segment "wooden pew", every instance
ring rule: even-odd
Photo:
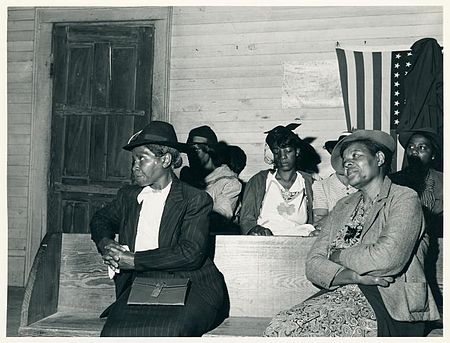
[[[106,320],[99,318],[100,313],[115,300],[114,284],[107,276],[106,268],[89,234],[60,234],[54,233],[45,237],[36,256],[27,284],[22,309],[19,336],[98,336]],[[317,288],[304,278],[304,264],[305,258],[314,238],[290,237],[265,237],[225,235],[216,237],[215,242],[214,261],[225,277],[230,299],[230,318],[205,336],[260,336],[274,314],[302,301],[316,292]]]
[[[34,261],[26,287],[22,309],[19,336],[98,336],[104,324],[104,320],[99,318],[99,314],[110,304],[115,300],[114,282],[108,278],[105,266],[89,234],[68,234],[54,233],[45,236]]]
[[[315,238],[271,236],[216,236],[215,252],[214,261],[219,269],[224,275],[230,299],[230,317],[220,326],[205,336],[261,336],[274,314],[306,299],[319,290],[305,278],[305,264],[306,256]]]

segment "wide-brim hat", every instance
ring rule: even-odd
[[[430,127],[427,127],[423,128],[419,128],[406,131],[402,132],[399,133],[399,141],[402,147],[406,149],[406,147],[411,137],[415,134],[423,134],[424,136],[429,138],[438,150],[442,149],[441,148],[441,145],[439,137],[435,129],[434,129]]]
[[[396,146],[396,142],[390,135],[385,132],[378,130],[358,130],[345,137],[337,143],[332,152],[331,157],[331,164],[335,171],[342,174],[344,171],[342,155],[342,147],[344,143],[357,141],[364,140],[370,140],[387,148],[390,152],[394,153]]]
[[[134,134],[129,140],[127,144],[122,148],[129,151],[130,151],[134,148],[140,146],[148,144],[156,144],[171,147],[183,152],[186,152],[187,145],[183,143],[179,143],[177,137],[176,133],[173,126],[167,122],[159,121],[152,121],[140,131]]]
[[[347,136],[351,134],[351,132],[345,132],[339,136],[337,140],[330,140],[325,142],[324,145],[324,147],[331,155],[332,151],[338,142]]]

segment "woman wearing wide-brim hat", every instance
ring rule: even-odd
[[[439,319],[439,313],[423,272],[423,261],[427,244],[424,238],[424,222],[418,195],[409,188],[393,184],[387,176],[396,144],[389,134],[376,130],[359,130],[341,140],[334,148],[331,158],[332,167],[337,171],[345,171],[350,184],[359,191],[339,200],[314,243],[307,257],[306,266],[306,275],[309,280],[323,289],[314,296],[288,310],[282,312],[275,317],[264,333],[269,336],[424,336],[425,322]]]

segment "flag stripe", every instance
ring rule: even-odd
[[[365,93],[364,97],[365,101],[365,107],[364,111],[365,117],[365,129],[373,129],[373,68],[372,53],[368,52],[363,52],[364,72],[365,77],[364,78],[365,83],[364,88]]]
[[[348,69],[347,67],[348,79],[348,96],[349,110],[352,128],[357,128],[357,119],[356,121],[357,116],[356,95],[356,78],[355,59],[352,51],[346,51],[345,53]]]
[[[351,131],[351,123],[349,110],[348,95],[348,80],[347,67],[346,56],[344,50],[337,48],[336,51],[338,60],[339,72],[340,76],[341,84],[343,99],[345,115],[346,115],[347,131]]]
[[[364,96],[365,92],[365,80],[364,65],[363,54],[360,52],[354,52],[355,59],[356,77],[356,93],[357,115],[357,129],[365,129],[365,116],[364,112],[365,106],[365,100]]]
[[[382,84],[382,67],[381,52],[374,52],[372,57],[373,71],[373,129],[381,130],[382,103],[382,89],[383,91]]]
[[[390,132],[390,124],[391,120],[390,115],[390,110],[391,88],[390,84],[391,82],[391,52],[383,52],[382,55],[382,88],[381,86],[382,92],[382,109],[381,114],[382,112],[381,125],[381,130],[385,132]]]
[[[398,134],[397,137],[397,169],[395,170],[401,170],[403,161],[404,154],[405,150],[404,149],[401,145],[398,140]]]

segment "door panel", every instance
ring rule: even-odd
[[[53,47],[54,60],[53,73],[54,82],[52,124],[52,131],[48,227],[50,232],[89,232],[88,223],[93,213],[110,201],[119,187],[126,183],[130,183],[131,165],[131,154],[122,149],[131,135],[151,120],[151,101],[153,54],[153,27],[114,23],[116,24],[87,24],[55,25]]]
[[[91,94],[91,79],[92,71],[93,45],[69,45],[69,49],[67,73],[67,99],[65,103],[69,105],[90,106]]]
[[[130,109],[134,108],[135,96],[135,88],[136,84],[135,80],[136,52],[136,47],[118,47],[112,49],[111,53],[112,57],[112,74],[111,93],[112,99],[111,103],[113,107],[119,108]]]
[[[109,117],[107,140],[107,153],[108,157],[106,165],[106,180],[114,180],[121,177],[130,175],[130,163],[122,163],[126,159],[130,159],[130,153],[122,149],[122,148],[127,142],[130,136],[134,129],[134,122],[131,117],[117,117],[112,120]]]
[[[79,177],[87,179],[89,177],[88,170],[89,166],[88,162],[89,154],[89,145],[90,141],[89,137],[90,125],[90,117],[80,116],[68,116],[65,118],[66,124],[65,131],[66,140],[64,146],[63,159],[64,163],[63,176],[66,178],[79,178]]]

